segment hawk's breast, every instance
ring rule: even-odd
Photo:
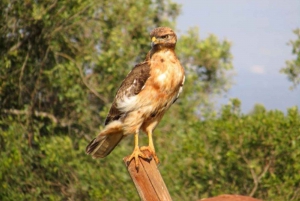
[[[184,70],[181,65],[174,52],[169,50],[167,51],[161,51],[155,54],[151,57],[150,64],[150,76],[146,83],[144,91],[145,95],[142,97],[147,97],[147,100],[142,100],[150,103],[150,107],[151,112],[162,112],[169,108],[173,102],[177,99],[179,94],[182,89],[183,84],[184,80]]]

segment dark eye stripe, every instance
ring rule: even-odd
[[[159,38],[161,38],[165,39],[170,37],[170,35],[164,35]]]

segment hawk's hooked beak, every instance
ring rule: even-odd
[[[153,47],[156,43],[156,39],[157,41],[156,37],[152,37],[151,41],[152,40],[151,46]]]

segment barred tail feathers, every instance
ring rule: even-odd
[[[93,158],[103,158],[107,156],[114,149],[124,136],[122,130],[122,124],[118,120],[107,125],[105,129],[94,139],[90,142],[86,148],[86,153],[92,155]]]

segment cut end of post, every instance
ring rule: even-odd
[[[132,179],[140,197],[142,201],[157,200],[171,201],[172,200],[169,193],[167,188],[162,178],[160,173],[154,160],[145,160],[139,157],[139,167],[137,171],[135,164],[135,161],[133,160],[128,164],[127,165],[127,160],[128,156],[123,158],[123,160],[128,171]],[[146,151],[145,150],[145,154],[149,155],[150,154]]]

